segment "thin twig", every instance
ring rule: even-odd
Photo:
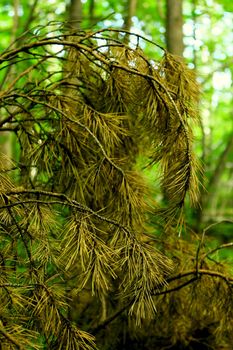
[[[229,243],[223,244],[211,250],[210,250],[202,256],[201,262],[207,257],[211,254],[212,254],[219,250],[227,248],[233,247],[233,242],[231,242]]]
[[[103,221],[107,222],[122,229],[128,233],[130,233],[129,229],[123,225],[116,221],[108,218],[99,214],[88,207],[82,204],[75,200],[71,199],[64,194],[62,193],[56,193],[47,191],[39,190],[15,190],[13,191],[8,191],[6,195],[10,195],[27,194],[41,195],[58,198],[63,199],[63,201],[42,201],[37,199],[33,200],[34,199],[28,199],[11,203],[6,204],[0,206],[0,209],[8,208],[28,203],[36,203],[49,205],[58,204],[64,205],[65,204],[69,206],[75,207],[75,208],[80,210],[80,212],[88,213]]]
[[[198,269],[198,275],[210,275],[208,276],[218,277],[224,280],[228,283],[232,283],[233,281],[233,277],[228,276],[222,273],[221,272],[204,269]],[[179,279],[186,277],[190,275],[196,275],[196,268],[194,269],[182,272],[174,276],[168,277],[166,280],[168,283],[173,281]]]

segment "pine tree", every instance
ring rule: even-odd
[[[124,43],[124,31],[103,29],[93,33],[87,32],[71,33],[55,24],[51,28],[38,28],[26,34],[20,47],[3,52],[0,57],[2,84],[0,99],[1,107],[1,131],[7,130],[14,134],[15,158],[10,163],[2,153],[0,160],[0,270],[0,340],[2,349],[95,349],[94,336],[125,311],[133,324],[142,326],[156,316],[156,311],[169,315],[169,301],[162,302],[155,295],[170,295],[168,283],[180,279],[171,275],[177,267],[173,257],[178,254],[173,239],[184,226],[184,203],[187,192],[193,205],[198,203],[199,174],[200,169],[193,150],[193,123],[198,121],[197,102],[200,91],[194,75],[181,60],[154,44],[157,60],[149,60],[138,45],[144,38],[133,34],[135,45]],[[147,158],[150,165],[158,164],[160,182],[167,199],[167,206],[161,209],[155,203],[142,171],[138,170],[137,161],[140,156]],[[151,218],[160,222],[166,238],[160,245],[151,237],[149,225]],[[4,85],[4,77],[10,64],[15,64],[16,75],[13,80]],[[188,275],[205,274],[199,267]],[[224,288],[224,296],[229,287]]]

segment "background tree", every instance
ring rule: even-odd
[[[71,28],[80,29],[82,18],[82,5],[81,0],[71,0],[68,10],[68,21],[70,24]]]
[[[128,0],[126,3],[125,13],[126,13],[124,21],[124,29],[130,31],[132,24],[132,17],[135,16],[136,12],[137,2],[137,0]]]
[[[177,55],[183,57],[184,46],[183,41],[183,13],[182,6],[183,0],[174,1],[170,0],[166,0],[166,45],[169,52]]]

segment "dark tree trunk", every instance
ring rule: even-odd
[[[166,41],[167,49],[170,53],[175,54],[181,56],[183,56],[184,45],[183,42],[183,28],[182,5],[182,0],[166,0]]]
[[[72,29],[80,29],[80,25],[82,20],[82,4],[81,0],[71,0],[69,10],[68,16],[68,20],[69,24]]]

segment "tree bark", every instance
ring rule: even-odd
[[[128,0],[126,4],[125,11],[126,15],[124,19],[124,23],[123,28],[129,32],[132,26],[132,17],[135,15],[136,11],[137,4],[137,0]]]
[[[68,20],[70,28],[79,30],[81,26],[82,16],[82,4],[81,0],[71,0],[70,3],[68,16]]]
[[[94,0],[90,0],[89,8],[90,24],[91,25],[93,25],[95,21],[94,14],[95,6],[95,2]]]
[[[183,56],[184,47],[183,40],[183,28],[182,5],[182,0],[166,0],[166,42],[167,50],[171,53],[179,56]]]

